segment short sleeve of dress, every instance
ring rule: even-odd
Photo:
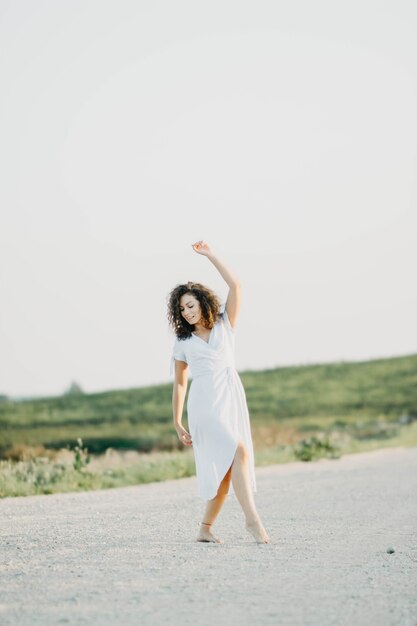
[[[234,334],[236,330],[236,326],[232,327],[228,316],[226,308],[226,304],[224,303],[221,307],[220,311],[221,311],[223,321],[228,331]]]
[[[177,360],[183,361],[187,363],[188,362],[186,356],[183,344],[178,338],[176,338],[173,346],[171,359],[170,364],[170,375],[174,374],[173,373],[174,365],[174,361]]]

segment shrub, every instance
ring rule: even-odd
[[[323,457],[338,458],[338,449],[330,440],[328,436],[321,435],[323,436],[313,436],[308,439],[302,440],[294,446],[294,454],[296,458],[302,461],[311,461],[314,459]]]
[[[88,450],[85,446],[83,449],[83,442],[81,438],[77,438],[77,444],[74,449],[74,456],[73,467],[75,471],[80,471],[86,467],[90,461],[90,457],[88,453]]]

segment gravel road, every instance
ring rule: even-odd
[[[72,624],[111,625],[230,625],[334,626],[417,626],[417,447],[384,449],[368,453],[346,455],[340,459],[256,468],[258,491],[255,495],[257,507],[273,543],[258,546],[244,528],[244,517],[234,494],[228,498],[212,530],[225,541],[221,544],[196,543],[195,538],[205,503],[196,496],[196,477],[104,491],[4,499],[0,502],[1,546],[0,583],[0,625],[7,626]]]

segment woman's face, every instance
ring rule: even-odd
[[[191,294],[187,293],[180,297],[180,310],[181,314],[186,321],[191,325],[198,323],[201,317],[201,309],[200,304],[197,298]]]

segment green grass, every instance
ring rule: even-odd
[[[157,452],[137,454],[137,458],[124,460],[118,456],[101,455],[92,460],[91,464],[86,462],[86,457],[80,461],[75,452],[66,451],[66,458],[60,458],[59,452],[56,457],[40,456],[23,461],[0,460],[0,497],[32,495],[111,488],[195,476],[195,467],[192,449],[188,448],[180,452]],[[343,454],[368,451],[383,447],[417,446],[417,420],[409,424],[390,429],[384,440],[374,439],[370,436],[359,441],[348,435],[335,431],[326,434],[321,432],[292,444],[284,444],[255,449],[255,463],[257,467],[296,461],[313,461],[325,457],[332,459],[340,458]]]
[[[0,486],[0,496],[110,487],[194,475],[193,450],[184,450],[173,427],[171,406],[172,384],[135,389],[111,391],[105,393],[43,398],[25,401],[0,401]],[[299,460],[309,461],[324,456],[335,458],[343,453],[367,450],[388,445],[417,445],[415,426],[417,418],[417,355],[354,363],[339,363],[278,368],[269,370],[240,372],[248,403],[257,464],[278,463]],[[72,460],[60,461],[57,451],[63,448],[73,448],[80,437],[90,453],[100,455],[110,448],[117,450],[135,450],[141,454],[140,459],[114,467],[101,468],[97,463],[94,472],[87,466],[76,469]],[[183,422],[186,427],[186,397]]]
[[[6,460],[0,461],[0,497],[45,494],[111,488],[180,478],[194,475],[194,461],[192,455],[188,452],[156,452],[144,455],[135,463],[113,468],[103,463],[103,467],[98,466],[94,470],[90,470],[88,465],[76,469],[74,463],[76,458],[63,460],[39,457],[26,461],[16,461]]]

